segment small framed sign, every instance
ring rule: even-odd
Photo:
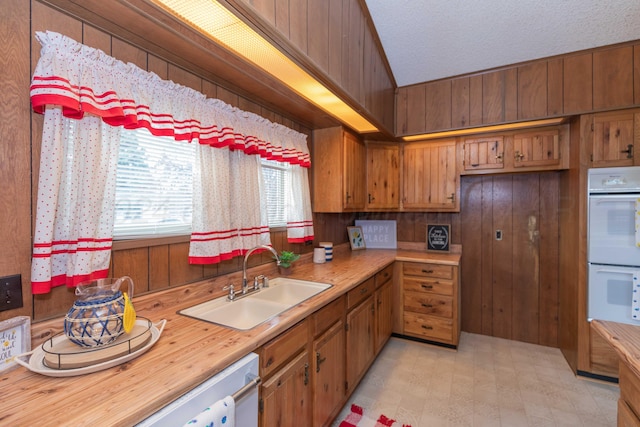
[[[348,226],[347,229],[349,240],[350,245],[352,250],[358,250],[366,248],[365,243],[363,232],[361,226]]]
[[[396,220],[356,220],[354,225],[362,227],[364,237],[366,241],[367,248],[372,249],[372,248],[397,249],[397,241]]]
[[[427,251],[438,252],[444,252],[448,253],[450,250],[450,224],[427,224],[427,233],[426,237],[427,245]]]
[[[30,351],[31,344],[30,323],[30,317],[26,316],[19,316],[0,322],[0,372],[8,370],[16,366],[15,356]]]

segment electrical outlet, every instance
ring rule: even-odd
[[[21,279],[21,275],[7,276],[0,278],[0,311],[15,309],[23,307],[22,292]]]

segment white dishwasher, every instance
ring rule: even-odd
[[[235,426],[240,427],[258,427],[258,392],[257,385],[261,382],[258,375],[259,357],[256,353],[250,353],[200,385],[155,413],[136,426],[143,427],[170,427],[183,426],[207,407],[227,396],[233,396],[235,403]]]

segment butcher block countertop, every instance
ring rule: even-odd
[[[635,375],[640,378],[640,325],[633,325],[609,321],[593,320],[591,323],[591,327],[607,340],[607,341],[616,351],[621,361],[626,364]]]
[[[332,287],[271,320],[248,331],[236,331],[177,314],[177,311],[225,294],[222,288],[231,282],[240,283],[241,272],[134,298],[137,314],[156,323],[165,318],[167,322],[159,341],[145,353],[133,360],[106,370],[79,376],[56,378],[33,373],[21,366],[0,375],[1,392],[0,425],[79,426],[97,425],[130,426],[137,423],[206,380],[245,355],[259,347],[396,260],[459,265],[460,253],[436,254],[422,251],[370,249],[353,251],[340,245],[334,249],[334,261],[323,264],[312,264],[310,254],[303,256],[290,277],[333,284]],[[32,324],[32,339],[38,344],[62,328],[62,319]],[[266,274],[270,277],[278,276],[274,262],[249,269],[249,278],[257,274]]]

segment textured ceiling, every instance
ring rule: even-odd
[[[365,0],[398,86],[402,86],[475,72],[525,61],[627,41],[640,39],[640,0],[396,0]]]

